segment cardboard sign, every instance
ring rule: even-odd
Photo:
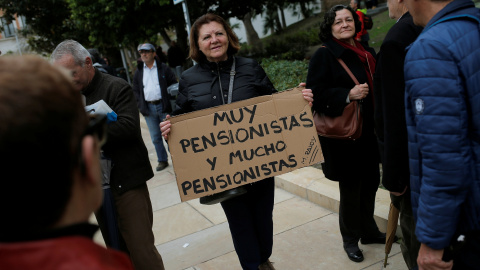
[[[323,157],[312,116],[311,109],[301,92],[302,88],[294,88],[276,94],[258,97],[177,116],[170,119],[172,125],[168,141],[179,191],[182,202],[216,193],[285,173],[296,169],[323,161]]]

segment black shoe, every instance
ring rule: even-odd
[[[384,233],[380,233],[379,235],[375,237],[361,238],[360,242],[364,245],[371,244],[385,244],[386,242],[386,234]],[[397,238],[399,237],[395,236],[394,241],[395,242],[399,239]]]
[[[160,171],[164,169],[169,165],[167,161],[163,161],[159,162],[156,168],[156,171]]]
[[[362,251],[357,246],[353,247],[344,247],[344,249],[346,252],[349,259],[354,262],[361,262],[365,259],[364,258]]]

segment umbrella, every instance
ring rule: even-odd
[[[117,220],[117,216],[115,204],[112,192],[110,188],[110,174],[112,166],[112,160],[105,156],[104,151],[101,151],[101,158],[100,162],[102,170],[103,201],[101,208],[98,211],[98,221],[100,226],[102,230],[102,236],[103,236],[107,246],[118,250],[122,250],[121,246],[120,233],[118,227]]]
[[[104,225],[107,231],[107,235],[103,235],[107,246],[113,248],[117,250],[121,250],[120,239],[120,235],[117,222],[115,203],[114,203],[112,194],[110,188],[104,188],[104,192],[103,203],[100,209],[103,215],[104,219]]]
[[[386,237],[385,250],[384,268],[386,267],[387,263],[388,256],[391,250],[393,243],[395,239],[395,236],[398,223],[399,214],[399,210],[394,206],[392,202],[391,201],[388,218]]]

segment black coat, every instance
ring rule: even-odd
[[[172,111],[172,107],[170,101],[171,96],[168,94],[167,87],[177,82],[176,76],[170,68],[155,57],[155,61],[157,65],[157,70],[161,92],[163,109],[163,113],[169,113]],[[144,95],[143,74],[144,63],[138,63],[138,68],[134,76],[133,85],[133,89],[137,102],[137,106],[140,111],[144,116],[148,116],[149,112],[148,105],[146,101]]]
[[[382,44],[377,59],[376,71],[374,76],[375,112],[375,125],[383,167],[383,176],[382,183],[388,190],[396,192],[402,192],[409,183],[408,147],[404,100],[405,86],[403,66],[406,54],[405,48],[414,41],[424,28],[414,25],[412,16],[407,12],[400,19],[388,32]]]
[[[154,176],[149,159],[147,149],[142,138],[138,111],[135,103],[135,99],[130,86],[125,80],[95,70],[95,76],[85,90],[82,91],[86,98],[86,105],[90,105],[98,101],[103,99],[108,106],[117,114],[117,121],[108,124],[108,128],[107,141],[102,148],[107,156],[111,158],[114,165],[111,172],[111,188],[121,194],[142,184]]]
[[[178,108],[172,115],[176,115],[221,105],[229,103],[226,96],[229,87],[231,66],[234,58],[230,57],[225,61],[217,63],[211,62],[202,62],[194,66],[182,73],[179,85],[179,94],[176,101]],[[243,100],[263,95],[268,95],[276,92],[273,85],[260,65],[255,60],[241,57],[235,57],[236,61],[235,70],[236,72],[233,87],[233,91],[232,102]],[[221,78],[222,92],[220,90],[219,76]]]
[[[349,68],[361,84],[369,81],[363,64],[355,52],[344,48],[333,40],[328,40],[323,47],[319,48],[310,60],[307,78],[307,88],[311,88],[314,95],[313,109],[332,117],[341,115],[346,105],[347,96],[355,84],[336,58],[341,58]],[[378,164],[379,160],[377,142],[374,134],[373,113],[373,99],[371,93],[365,97],[362,102],[363,125],[361,137],[354,141],[319,137],[325,161],[322,166],[325,175],[328,179],[337,181],[354,180],[359,173],[373,176],[376,169],[378,175]],[[374,49],[368,48],[366,49],[375,57]]]
[[[167,52],[168,64],[170,67],[175,68],[177,67],[175,66],[182,66],[186,59],[185,55],[180,47],[177,45],[170,47]]]

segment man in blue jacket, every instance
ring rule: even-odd
[[[138,107],[141,113],[145,118],[150,134],[151,138],[156,150],[158,164],[155,171],[160,171],[164,169],[168,166],[168,158],[159,126],[160,122],[166,117],[166,114],[172,111],[170,100],[170,95],[168,94],[167,87],[177,82],[176,76],[168,66],[160,61],[160,58],[156,57],[155,48],[152,44],[144,43],[138,49],[142,62],[138,64],[138,68],[135,73],[133,83],[133,89],[137,102]]]
[[[412,199],[413,212],[416,220],[416,235],[421,244],[417,260],[420,269],[472,269],[478,269],[480,262],[480,73],[480,12],[471,0],[406,0],[406,4],[416,24],[424,27],[423,31],[408,51],[405,62],[406,95],[405,100],[409,147]]]

